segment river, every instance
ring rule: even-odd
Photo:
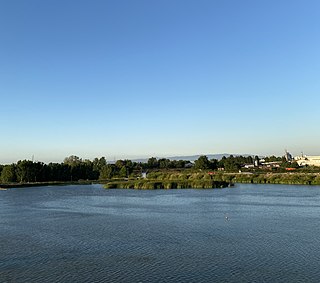
[[[105,190],[99,185],[31,187],[0,191],[0,282],[198,282],[319,282],[320,274],[319,264],[320,254],[320,186],[268,185],[240,184],[231,188],[207,190],[154,190],[146,191],[124,190]]]

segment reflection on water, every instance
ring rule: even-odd
[[[320,277],[318,265],[320,257],[319,237],[320,231],[320,187],[273,185],[239,185],[235,187],[221,190],[159,190],[155,191],[105,190],[99,185],[86,186],[46,187],[12,189],[0,192],[0,282],[7,282],[318,282]]]

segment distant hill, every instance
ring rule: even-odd
[[[194,161],[198,159],[201,155],[203,155],[207,156],[209,160],[211,159],[215,159],[219,160],[222,159],[223,156],[228,157],[231,155],[235,156],[239,156],[241,155],[246,157],[249,156],[255,156],[251,154],[242,154],[226,153],[222,153],[220,154],[204,154],[198,155],[184,156],[180,156],[168,157],[168,159],[173,160],[185,160]]]
[[[223,153],[219,154],[203,154],[199,155],[181,156],[163,157],[155,157],[158,159],[162,158],[166,158],[170,160],[185,160],[194,161],[198,159],[201,155],[206,155],[210,161],[210,159],[215,159],[219,160],[224,156],[229,157],[230,155],[237,156],[246,156],[244,157],[250,156],[254,156],[254,154],[246,154]],[[134,159],[131,161],[138,162],[142,162],[144,163],[148,161],[148,158],[143,158],[145,159]]]

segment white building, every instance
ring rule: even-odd
[[[297,162],[299,166],[307,166],[305,165],[312,166],[320,166],[320,156],[310,156],[302,155],[304,156],[299,156],[295,157],[295,161]]]

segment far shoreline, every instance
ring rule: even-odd
[[[85,181],[81,181],[59,182],[55,181],[49,182],[39,182],[19,183],[14,183],[0,184],[0,190],[4,190],[14,188],[23,188],[32,187],[51,186],[59,186],[78,185],[84,185],[99,184],[103,185],[100,181],[94,180],[89,180]]]
[[[233,186],[233,184],[273,184],[296,185],[320,185],[320,173],[270,173],[247,173],[243,172],[239,173],[215,172],[192,172],[178,173],[174,172],[166,174],[166,173],[160,171],[158,172],[153,172],[149,178],[123,178],[104,180],[90,180],[68,181],[31,182],[15,183],[6,183],[0,184],[0,190],[5,190],[13,188],[25,188],[30,187],[53,186],[84,185],[99,184],[103,186],[107,189],[193,189],[210,189],[223,188]]]

